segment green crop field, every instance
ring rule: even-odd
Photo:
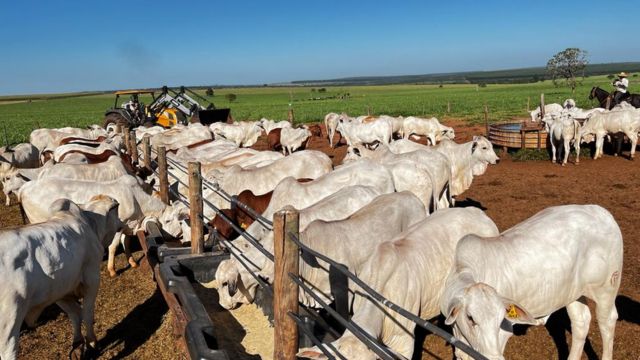
[[[229,107],[235,120],[257,120],[263,117],[271,119],[286,119],[289,106],[293,107],[296,122],[321,121],[327,112],[345,112],[351,115],[366,114],[368,110],[373,114],[435,116],[444,121],[452,118],[475,122],[483,121],[483,106],[487,105],[491,122],[526,116],[526,111],[528,99],[532,110],[538,104],[541,92],[545,94],[545,101],[561,103],[572,95],[568,87],[556,87],[549,81],[529,84],[489,84],[485,87],[461,84],[429,85],[404,85],[325,87],[326,91],[318,91],[320,87],[256,87],[215,89],[215,96],[210,98],[217,107]],[[0,144],[27,141],[30,131],[39,127],[85,126],[91,124],[101,124],[106,109],[113,106],[114,96],[106,94],[94,95],[84,95],[76,97],[40,96],[35,100],[24,100],[19,97],[0,97]],[[600,86],[608,90],[610,81],[604,75],[585,78],[573,97],[579,107],[590,108],[596,106],[596,102],[588,100],[588,94],[592,86]],[[640,92],[640,77],[630,76],[630,88],[632,92]],[[224,96],[230,93],[238,95],[236,101],[230,103]],[[347,93],[351,96],[342,99],[338,96]],[[150,98],[142,101],[149,104]]]

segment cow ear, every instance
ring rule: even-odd
[[[475,150],[478,144],[476,140],[474,139],[471,149],[471,150],[472,155]]]
[[[358,156],[361,156],[361,153],[359,148],[357,147],[353,147],[352,150],[353,148],[353,153]]]
[[[446,315],[445,324],[448,325],[452,325],[456,320],[459,314],[462,307],[462,302],[458,299],[454,299],[449,305],[449,309],[447,314],[444,315]]]
[[[503,302],[505,307],[506,312],[505,319],[513,323],[520,324],[532,325],[536,325],[537,321],[522,307],[514,301],[509,299],[503,298]]]
[[[229,296],[232,297],[237,293],[237,278],[232,280],[227,283]]]

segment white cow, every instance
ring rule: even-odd
[[[480,176],[484,174],[489,164],[497,164],[500,160],[496,154],[490,141],[482,136],[474,136],[472,141],[462,144],[458,144],[450,140],[444,140],[434,148],[435,150],[445,155],[450,160],[452,177],[451,188],[452,196],[456,196],[467,190],[471,185],[474,176]]]
[[[94,196],[104,194],[114,198],[120,204],[118,214],[120,219],[124,224],[123,233],[115,236],[109,248],[108,270],[112,276],[116,275],[113,263],[118,242],[123,244],[129,264],[133,267],[137,266],[126,243],[127,236],[135,233],[146,216],[153,216],[161,220],[163,230],[173,236],[177,236],[181,230],[179,220],[172,212],[172,208],[167,206],[154,196],[146,194],[138,184],[138,180],[132,176],[126,175],[116,180],[103,182],[48,178],[40,179],[26,183],[19,191],[18,196],[27,217],[31,223],[45,221],[48,216],[48,209],[54,200],[61,198],[66,198],[78,203],[84,203],[88,201]]]
[[[267,135],[273,130],[279,128],[291,128],[292,126],[290,122],[285,120],[276,122],[277,121],[266,119],[267,118],[262,118],[258,123],[260,127],[262,127]]]
[[[446,279],[451,271],[457,242],[467,234],[477,234],[481,236],[495,236],[499,234],[497,227],[481,210],[474,208],[453,208],[440,210],[431,216],[415,224],[402,233],[378,245],[362,267],[359,277],[376,291],[392,302],[426,320],[436,317],[440,314],[440,298],[443,292]],[[373,337],[378,339],[396,353],[410,360],[414,347],[414,323],[393,312],[385,313],[380,309],[381,305],[372,302],[362,296],[356,296],[354,304],[352,321]],[[361,360],[376,359],[375,355],[348,330],[333,345],[348,359]],[[316,347],[309,349],[302,349],[298,355],[314,359],[326,359]]]
[[[168,130],[151,136],[150,139],[150,144],[155,148],[163,146],[165,147],[167,151],[177,150],[180,148],[190,145],[207,141],[212,139],[212,135],[209,128],[199,123],[191,123],[187,126],[181,125],[177,125]]]
[[[337,126],[341,117],[347,118],[348,117],[345,113],[339,114],[331,112],[324,116],[324,120],[325,128],[330,144],[330,148],[334,148],[333,138],[336,133]],[[337,133],[340,137],[336,143],[336,144],[340,142],[341,136],[339,132]]]
[[[595,136],[596,148],[594,159],[602,157],[603,151],[602,151],[605,136],[609,133],[623,132],[631,141],[631,147],[630,158],[633,159],[638,139],[638,133],[640,130],[640,110],[634,109],[621,110],[595,113],[588,119],[584,123],[580,131],[579,138],[586,142],[592,142]]]
[[[216,139],[226,139],[233,142],[238,146],[250,147],[255,143],[262,132],[261,127],[256,123],[243,122],[243,123],[230,124],[222,123],[214,123],[210,125],[210,129]]]
[[[20,328],[24,320],[28,326],[33,327],[40,314],[47,306],[56,303],[67,313],[72,324],[74,348],[84,342],[81,330],[81,321],[85,325],[87,345],[95,347],[97,340],[94,330],[94,312],[100,277],[100,266],[103,254],[103,244],[108,243],[120,226],[117,214],[118,203],[107,197],[101,196],[91,200],[81,208],[71,201],[64,199],[54,201],[48,209],[49,214],[47,222],[10,229],[0,230],[0,270],[4,278],[0,287],[0,306],[2,310],[0,332],[0,357],[4,360],[12,360],[17,358]]]
[[[563,109],[562,105],[555,103],[551,103],[553,104],[546,104],[544,108],[544,111],[545,115],[548,114],[556,114],[560,113]],[[540,106],[537,107],[537,108],[530,112],[531,120],[533,122],[540,120],[541,116]]]
[[[307,246],[344,264],[354,271],[364,262],[376,244],[397,234],[424,217],[424,205],[410,192],[401,192],[380,195],[347,218],[342,216],[334,221],[322,220],[313,220],[300,235],[300,240]],[[219,285],[220,305],[234,307],[241,303],[250,303],[255,293],[257,283],[241,264],[234,268],[230,266],[215,273]],[[329,294],[331,286],[326,272],[307,266],[301,261],[300,272],[304,278],[313,284],[319,293]],[[253,262],[264,270],[260,274],[273,282],[273,265],[261,254],[245,242],[241,242],[241,246],[247,250],[243,253]],[[311,297],[300,293],[300,299],[306,306],[318,306]],[[273,243],[263,243],[268,250],[273,251]],[[241,295],[235,292],[240,286],[243,290]],[[332,201],[339,201],[343,204],[339,197],[332,197]],[[323,268],[328,268],[327,264],[321,262]],[[242,282],[237,284],[236,279]],[[325,295],[319,294],[325,299]]]
[[[299,148],[303,146],[307,140],[311,137],[311,133],[308,129],[304,128],[284,128],[281,130],[280,143],[282,147],[282,151],[284,155],[291,154]]]
[[[392,138],[393,128],[392,122],[388,119],[382,119],[367,123],[360,124],[356,122],[345,122],[342,118],[337,126],[337,129],[345,139],[350,146],[356,146],[361,144],[370,145],[377,143],[385,144],[389,144]]]
[[[451,166],[448,158],[439,152],[429,148],[417,150],[400,154],[394,154],[387,145],[382,145],[374,150],[369,150],[363,147],[359,146],[349,148],[343,161],[346,163],[362,158],[369,158],[383,165],[389,166],[405,160],[415,163],[417,167],[431,174],[431,179],[436,199],[436,205],[434,209],[449,207],[452,203],[450,187],[451,181]],[[420,179],[415,179],[416,184],[424,180]]]
[[[576,153],[576,166],[579,162],[580,148],[580,141],[578,140],[580,129],[580,123],[572,117],[571,113],[562,113],[559,115],[548,115],[553,120],[545,120],[545,124],[549,124],[549,130],[550,142],[552,149],[552,163],[556,163],[556,143],[563,142],[563,157],[562,166],[566,165],[570,151],[571,144],[575,145]]]
[[[38,149],[29,143],[22,143],[14,146],[4,147],[0,148],[0,176],[7,172],[12,168],[36,168],[40,166],[39,153]]]
[[[490,359],[502,359],[507,340],[513,335],[512,323],[539,325],[544,324],[551,313],[565,307],[571,321],[572,345],[568,360],[580,360],[591,317],[586,298],[594,301],[603,344],[602,360],[612,360],[613,339],[617,314],[615,300],[620,284],[623,256],[623,239],[617,223],[608,211],[597,205],[568,205],[548,208],[497,236],[491,237],[468,235],[457,246],[453,273],[449,276],[441,302],[441,311],[446,317],[445,323],[453,326],[454,334]],[[456,349],[457,358],[468,359],[466,355]]]
[[[356,185],[342,188],[338,191],[299,211],[299,228],[301,232],[314,220],[332,221],[345,219],[380,195],[379,191],[372,187]],[[242,264],[238,263],[237,256],[243,257],[238,250],[232,248],[228,249],[236,256],[222,262],[216,270],[215,277],[218,284],[219,304],[226,309],[232,309],[241,304],[248,304],[253,302],[257,283]],[[249,244],[238,246],[245,251],[241,254],[252,260],[250,266],[254,272],[262,272],[264,277],[273,281],[273,264]],[[268,232],[261,242],[273,252],[273,232]]]
[[[453,128],[442,125],[436,117],[428,118],[429,119],[410,116],[404,119],[403,128],[403,135],[404,139],[408,139],[412,135],[424,136],[428,138],[431,145],[434,145],[442,139],[446,138],[452,140],[456,137]]]

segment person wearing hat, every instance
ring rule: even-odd
[[[618,75],[618,79],[615,80],[612,85],[614,86],[616,90],[614,93],[614,104],[619,104],[622,100],[628,96],[628,93],[627,93],[629,82],[627,78],[627,73],[622,72]]]

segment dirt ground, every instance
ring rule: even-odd
[[[595,161],[586,158],[577,166],[570,164],[564,168],[546,161],[514,162],[500,153],[502,160],[498,165],[490,166],[486,174],[475,178],[470,189],[458,197],[457,206],[474,206],[483,208],[502,231],[526,219],[546,207],[564,204],[598,204],[610,210],[620,226],[624,239],[624,264],[621,286],[616,303],[619,315],[616,329],[614,359],[640,359],[640,271],[638,266],[640,254],[640,234],[636,231],[637,215],[640,211],[640,200],[634,196],[640,185],[640,162],[607,155]],[[96,326],[101,352],[100,359],[178,359],[179,355],[173,341],[171,316],[149,273],[141,269],[125,269],[124,255],[119,255],[116,264],[121,271],[118,277],[110,279],[103,266],[101,287],[97,303]],[[507,345],[506,358],[525,360],[567,358],[570,344],[570,329],[566,311],[562,310],[553,315],[546,326],[521,328]],[[66,359],[71,343],[71,327],[66,316],[54,306],[45,311],[36,330],[23,330],[20,340],[20,359]],[[422,359],[452,359],[451,347],[435,336],[427,335],[423,346]],[[601,354],[601,341],[594,313],[583,359],[599,359]],[[467,126],[460,122],[444,121],[455,128],[457,142],[469,141],[473,135],[485,133],[483,126]],[[20,224],[20,216],[17,206],[5,207],[0,204],[0,228]],[[341,146],[334,150],[327,150],[328,142],[324,139],[314,139],[308,148],[325,150],[338,164],[344,155],[347,147]],[[255,147],[264,148],[266,143],[262,140]],[[238,332],[238,344],[242,339],[244,333]],[[142,257],[139,251],[135,257]]]

